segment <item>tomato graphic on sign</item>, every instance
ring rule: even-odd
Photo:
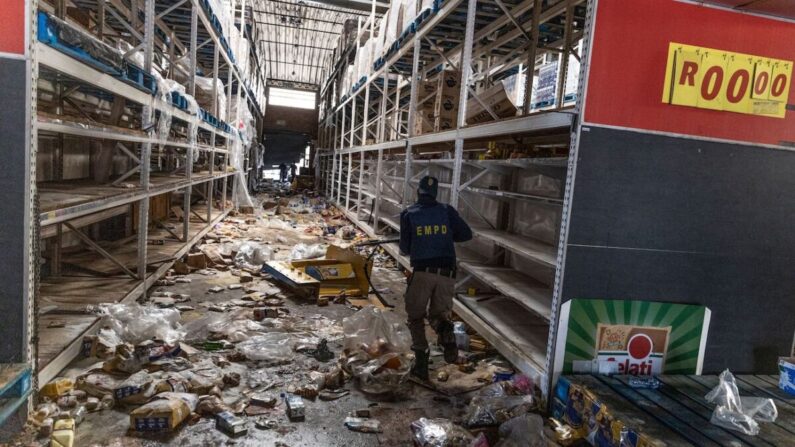
[[[596,348],[598,361],[614,362],[618,364],[618,374],[643,375],[662,374],[671,327],[649,327],[626,325],[611,325],[599,323],[597,329],[597,339]]]

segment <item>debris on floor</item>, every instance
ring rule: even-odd
[[[255,215],[232,214],[216,226],[137,303],[97,305],[93,311],[102,318],[98,332],[84,337],[80,357],[58,378],[40,388],[39,401],[30,414],[24,445],[125,445],[135,437],[170,445],[215,445],[238,442],[231,438],[255,438],[260,445],[349,445],[354,438],[357,445],[477,446],[536,445],[540,423],[536,386],[489,349],[486,342],[460,321],[455,324],[456,339],[462,354],[459,364],[446,364],[435,355],[431,382],[423,388],[407,380],[415,358],[401,305],[392,310],[370,301],[367,275],[374,277],[374,286],[400,300],[406,281],[394,262],[379,246],[356,247],[366,236],[321,199],[310,194],[291,196],[260,196],[263,205]],[[319,444],[300,440],[321,429],[329,432]],[[308,301],[300,283],[291,279],[298,276],[312,286]],[[567,439],[559,426],[548,439]]]

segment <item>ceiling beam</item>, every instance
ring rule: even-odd
[[[313,2],[352,10],[361,11],[369,13],[372,7],[372,2],[365,0],[314,0]],[[384,14],[389,8],[389,2],[376,1],[376,14]]]

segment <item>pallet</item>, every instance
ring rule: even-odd
[[[8,418],[14,414],[25,403],[32,392],[31,381],[32,371],[30,365],[17,363],[15,364],[0,364],[0,426],[3,426]]]
[[[618,420],[626,425],[635,433],[656,434],[671,445],[677,445],[683,440],[689,445],[712,446],[791,446],[795,437],[795,397],[782,392],[774,384],[777,378],[771,376],[753,375],[737,375],[736,379],[741,396],[753,396],[773,399],[779,411],[779,416],[774,423],[760,423],[760,433],[756,436],[749,436],[737,431],[725,429],[709,422],[715,405],[706,401],[704,397],[719,382],[716,375],[692,376],[682,375],[658,376],[663,385],[658,390],[629,387],[629,376],[584,376],[574,375],[563,377],[558,382],[552,405],[553,415],[564,418],[566,422],[577,413],[571,403],[566,402],[571,386],[583,387],[602,404],[607,406],[607,411]]]
[[[118,77],[122,75],[121,67],[115,67],[108,61],[98,60],[84,49],[73,44],[64,41],[59,37],[58,30],[58,26],[69,26],[65,24],[57,24],[54,18],[44,12],[40,11],[37,16],[38,20],[38,26],[37,37],[38,41],[48,45],[70,56],[107,74]],[[96,44],[101,45],[107,45],[97,40]]]

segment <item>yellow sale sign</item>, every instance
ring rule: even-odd
[[[671,42],[668,51],[667,68],[662,101],[668,104],[739,113],[781,118],[785,117],[794,62]]]

